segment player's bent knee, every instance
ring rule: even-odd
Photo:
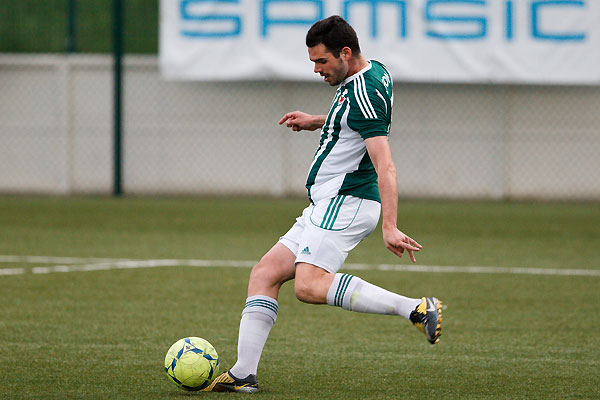
[[[277,274],[273,270],[266,265],[259,263],[254,266],[251,271],[250,276],[250,283],[256,283],[260,282],[265,283],[271,285],[277,283]]]
[[[302,280],[296,279],[294,283],[294,287],[296,298],[300,301],[311,304],[325,304],[328,287],[325,282],[319,281],[312,281]]]
[[[295,292],[297,299],[303,302],[314,304],[325,304],[327,301],[326,296],[335,275],[321,268],[314,265],[303,263],[298,263],[296,270],[295,281]]]
[[[270,263],[264,260],[262,260],[253,267],[250,276],[250,283],[260,283],[272,286],[275,285],[280,285],[294,276],[287,269],[272,263]]]
[[[313,299],[314,295],[312,288],[303,281],[297,280],[294,283],[294,287],[296,298],[300,301],[307,303],[314,303]]]

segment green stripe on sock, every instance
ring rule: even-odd
[[[348,274],[344,274],[340,280],[334,301],[334,305],[341,307],[342,307],[343,303],[343,299],[345,295],[347,289],[351,280],[354,276]]]
[[[246,307],[257,306],[261,306],[270,308],[277,312],[278,308],[277,304],[265,300],[255,299],[257,300],[253,300],[246,303]]]
[[[338,286],[336,290],[336,294],[334,298],[334,305],[337,306],[338,304],[338,300],[340,292],[341,287],[343,283],[346,278],[347,274],[343,274],[340,279],[338,283]]]
[[[339,306],[342,307],[343,305],[343,300],[348,287],[350,282],[354,276],[350,275],[346,275],[348,276],[348,278],[345,283],[339,298]]]
[[[275,313],[276,314],[278,313],[277,309],[266,305],[260,304],[253,304],[248,306],[244,307],[247,309],[248,309],[256,307],[260,307],[266,309]]]
[[[246,302],[245,308],[256,307],[262,307],[268,309],[272,311],[276,314],[278,313],[278,307],[275,303],[267,301],[267,300],[266,300],[257,299]]]

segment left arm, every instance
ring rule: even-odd
[[[417,262],[413,253],[420,250],[423,247],[413,239],[406,235],[397,228],[397,207],[398,199],[396,170],[392,158],[387,136],[375,136],[365,140],[367,150],[375,168],[378,176],[378,183],[382,204],[382,230],[384,243],[388,249],[401,258],[404,250],[407,250],[412,262]]]

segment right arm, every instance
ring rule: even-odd
[[[367,150],[378,176],[378,185],[381,198],[382,216],[382,230],[384,242],[387,248],[399,257],[402,257],[404,250],[407,250],[412,262],[417,262],[413,253],[418,251],[423,247],[413,239],[402,232],[397,227],[397,210],[398,198],[396,170],[392,158],[387,136],[375,136],[365,140]]]
[[[309,114],[299,111],[294,111],[284,115],[279,122],[279,126],[285,123],[287,127],[289,127],[294,131],[308,130],[313,131],[322,127],[326,119],[326,115],[313,115]]]

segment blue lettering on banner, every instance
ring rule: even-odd
[[[378,35],[378,22],[377,13],[379,3],[396,4],[399,9],[398,32],[398,36],[405,39],[407,35],[407,6],[406,1],[402,0],[344,0],[343,5],[343,18],[351,23],[349,13],[351,5],[356,4],[366,4],[370,5],[371,33],[371,38],[376,38]]]
[[[182,20],[189,22],[193,21],[198,23],[196,29],[181,29],[181,35],[185,37],[198,38],[219,38],[235,36],[239,36],[242,30],[242,20],[239,15],[225,14],[193,14],[188,7],[193,4],[212,3],[219,4],[228,3],[239,4],[239,0],[181,0],[180,5],[180,15]],[[226,27],[229,23],[229,29],[212,31],[201,28],[203,22],[216,22],[223,22]]]
[[[444,15],[435,14],[432,10],[436,4],[458,4],[458,3],[474,5],[480,8],[486,5],[486,1],[482,0],[428,0],[425,6],[425,20],[430,23],[440,22],[444,22],[448,24],[452,24],[463,25],[468,24],[472,25],[474,29],[470,32],[464,31],[456,31],[449,33],[444,33],[431,29],[426,30],[426,35],[433,38],[445,40],[452,39],[460,40],[477,39],[484,39],[487,33],[487,21],[485,16],[471,16],[443,14]]]
[[[512,0],[508,0],[505,4],[505,37],[508,41],[512,41],[513,39],[514,32],[513,31],[513,4]]]
[[[419,32],[409,32],[409,16],[420,15],[425,25],[422,35],[430,40],[443,41],[488,40],[491,34],[488,29],[489,24],[497,24],[503,27],[503,38],[507,41],[513,41],[517,35],[526,36],[535,41],[576,42],[585,41],[588,35],[585,31],[567,32],[549,28],[543,28],[544,16],[550,11],[564,10],[568,7],[582,12],[586,5],[586,0],[528,0],[526,11],[529,15],[517,12],[513,0],[505,0],[501,15],[490,14],[490,5],[494,2],[486,0],[425,0],[421,2],[404,0],[337,0],[341,15],[350,22],[352,8],[359,5],[368,6],[370,21],[370,37],[376,40],[381,36],[380,31],[381,25],[377,14],[383,6],[392,6],[398,10],[397,33],[398,40],[410,40],[409,35],[413,36]],[[243,13],[244,7],[241,0],[179,0],[179,16],[184,25],[180,32],[182,36],[188,39],[228,38],[241,36],[244,19],[255,17]],[[244,32],[245,35],[256,34],[264,38],[274,34],[271,28],[278,26],[282,28],[301,25],[308,27],[324,17],[326,0],[250,0],[259,2],[257,19],[259,32]],[[516,20],[527,17],[529,31],[515,32]],[[281,7],[277,16],[273,15],[273,7],[287,5],[288,16],[281,16]],[[422,5],[421,14],[410,13],[410,7],[416,7],[417,3]],[[224,6],[235,8],[236,12],[222,12]],[[299,6],[304,13],[299,17]],[[201,6],[196,9],[192,6]]]
[[[271,25],[306,25],[309,27],[316,22],[324,18],[324,9],[323,0],[262,0],[261,11],[262,28],[261,33],[263,37],[267,37],[268,30]],[[306,3],[314,6],[315,14],[314,18],[274,18],[269,16],[269,6],[275,3]]]
[[[541,9],[551,6],[557,6],[561,7],[570,6],[575,6],[580,8],[585,6],[584,1],[556,0],[552,0],[548,1],[532,1],[531,6],[531,33],[534,38],[541,40],[568,41],[581,41],[585,40],[585,33],[580,32],[576,33],[555,33],[543,32],[540,27],[540,13]]]

